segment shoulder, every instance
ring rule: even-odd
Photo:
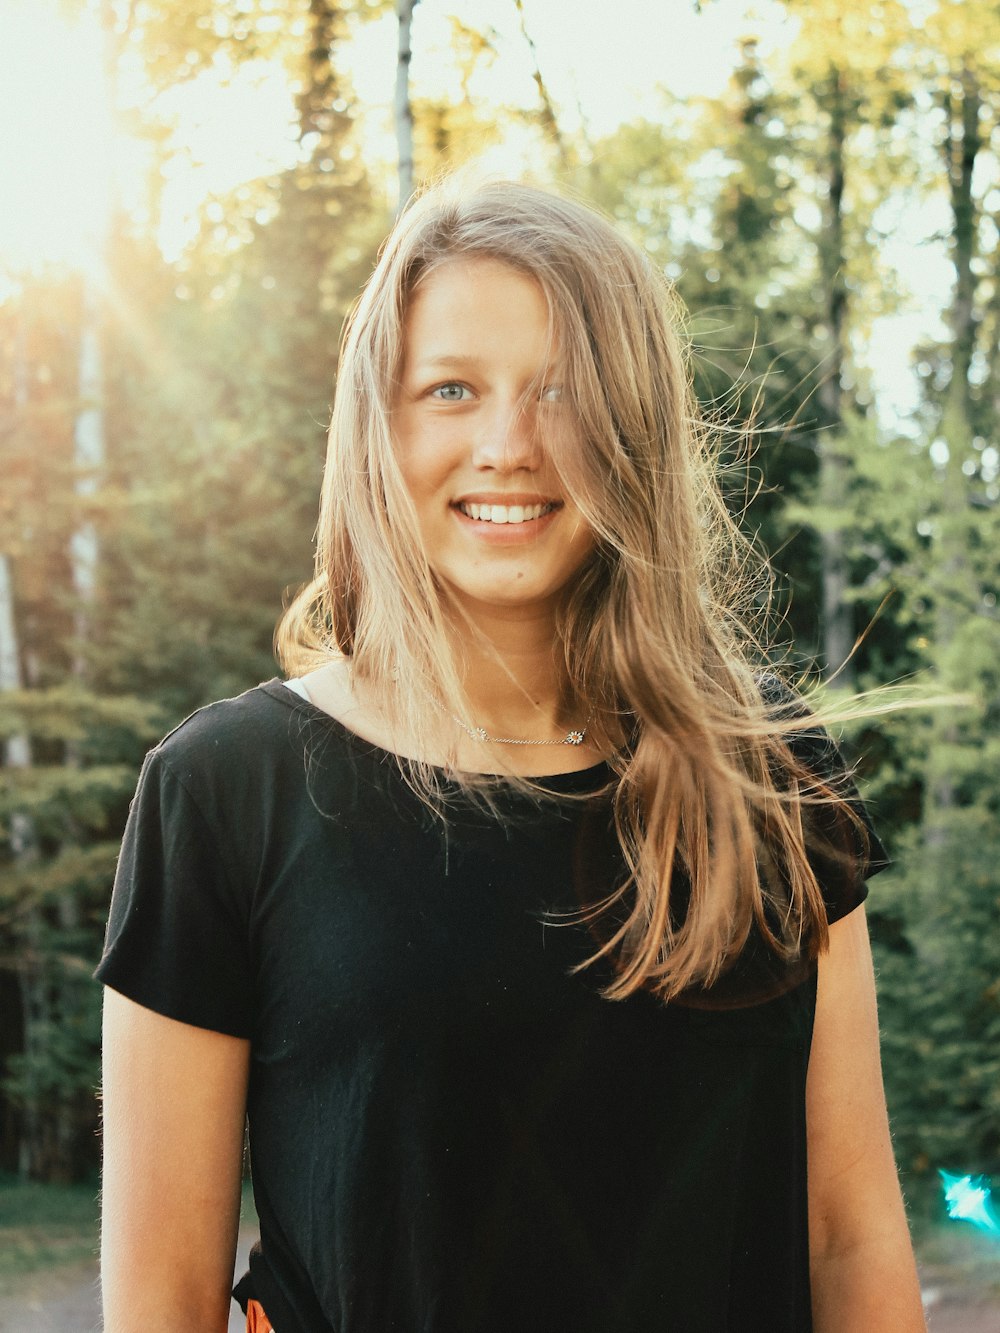
[[[151,777],[155,774],[160,784],[176,783],[205,814],[224,808],[270,803],[282,793],[297,791],[296,778],[301,781],[311,719],[310,707],[276,679],[232,697],[201,707],[172,730],[147,756],[145,771]]]
[[[838,789],[843,785],[845,797],[852,799],[857,795],[850,783],[851,772],[842,752],[827,728],[814,717],[813,710],[808,701],[773,670],[767,670],[757,675],[757,685],[768,716],[778,723],[794,720],[808,723],[788,730],[782,738],[793,759],[821,780]]]
[[[811,710],[805,698],[774,670],[769,668],[758,673],[756,677],[756,684],[767,714],[776,719],[805,718],[810,715]]]
[[[347,810],[356,802],[359,781],[379,768],[378,760],[351,743],[350,733],[335,719],[275,678],[238,696],[204,706],[178,725],[148,754],[141,784],[170,790],[181,807],[195,806],[209,825],[230,830],[237,844],[243,843],[252,824],[275,832],[317,806],[327,813]]]
[[[201,707],[173,728],[150,753],[179,775],[213,766],[237,762],[249,753],[259,754],[262,748],[287,735],[289,724],[295,713],[296,696],[275,680],[250,689],[236,697],[224,699]],[[282,694],[288,694],[287,706],[283,706]]]
[[[875,828],[870,813],[855,784],[854,769],[826,727],[817,720],[808,702],[772,672],[759,678],[759,686],[769,712],[777,720],[802,719],[808,724],[789,731],[783,739],[795,763],[801,767],[805,798],[800,808],[807,837],[807,853],[825,898],[829,923],[848,915],[865,897],[864,882],[892,864]]]

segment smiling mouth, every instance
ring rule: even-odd
[[[560,505],[556,502],[528,505],[499,505],[459,502],[456,507],[468,517],[477,521],[496,524],[520,524],[536,520],[553,511]]]

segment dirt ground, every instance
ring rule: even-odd
[[[929,1333],[1000,1333],[1000,1299],[984,1303],[970,1300],[956,1291],[946,1293],[932,1289],[924,1291],[924,1304],[928,1322]]]
[[[26,1278],[16,1295],[0,1295],[0,1333],[99,1333],[101,1320],[96,1261],[92,1264],[48,1270]],[[248,1251],[256,1236],[256,1231],[241,1231],[237,1254],[236,1273],[245,1272]],[[245,1333],[245,1319],[234,1302],[231,1312],[228,1333]],[[162,1333],[151,1329],[149,1333]]]
[[[35,1280],[27,1279],[17,1296],[0,1296],[0,1333],[99,1333],[100,1319],[96,1265],[62,1269],[39,1274]],[[973,1300],[956,1288],[926,1285],[923,1292],[930,1333],[1000,1333],[1000,1297],[986,1304]],[[255,1236],[251,1231],[241,1232],[236,1271],[244,1271],[247,1252]],[[228,1333],[241,1333],[245,1326],[241,1312],[233,1304]]]

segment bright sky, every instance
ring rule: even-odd
[[[143,149],[111,136],[102,96],[100,41],[92,15],[96,0],[80,0],[84,16],[73,28],[60,16],[59,0],[0,0],[0,275],[49,262],[86,265],[99,241],[112,179],[128,206],[140,209],[145,195]],[[605,135],[620,122],[657,111],[659,87],[679,97],[716,94],[725,86],[743,36],[757,35],[765,56],[794,35],[774,0],[706,0],[699,15],[692,0],[523,0],[528,27],[563,126],[573,131],[582,117],[591,135]],[[160,245],[169,259],[178,256],[192,235],[206,194],[223,195],[246,180],[276,171],[294,158],[292,94],[281,71],[258,61],[227,82],[208,73],[160,96],[156,110],[174,120],[179,151],[162,180]],[[457,92],[457,76],[448,52],[451,12],[479,31],[495,33],[496,58],[473,87],[483,100],[537,106],[530,54],[520,32],[513,0],[421,0],[414,14],[412,79],[416,95]],[[875,329],[870,351],[885,416],[905,415],[915,400],[908,348],[933,325],[951,277],[944,256],[921,245],[930,228],[914,217],[901,217],[890,251],[914,294],[905,311]],[[353,28],[349,73],[367,117],[364,152],[369,159],[393,164],[391,109],[395,72],[396,22],[392,13]],[[516,172],[526,164],[526,139],[512,134],[487,164],[490,170]],[[141,100],[141,86],[125,87],[126,95]]]
[[[46,260],[78,262],[100,226],[112,170],[126,199],[133,203],[142,160],[136,148],[110,140],[102,98],[100,40],[94,20],[95,0],[80,0],[83,17],[74,25],[59,17],[59,0],[0,0],[0,260],[16,268]],[[605,134],[623,120],[655,111],[658,84],[681,96],[720,91],[732,66],[739,36],[758,32],[768,47],[787,33],[774,0],[707,0],[700,16],[686,0],[581,0],[565,5],[548,0],[525,0],[526,16],[544,73],[567,129],[576,128],[581,110],[592,134]],[[183,151],[171,167],[165,183],[161,240],[167,255],[176,255],[193,232],[193,216],[208,191],[219,194],[288,162],[294,150],[287,131],[294,104],[281,71],[259,62],[246,67],[227,83],[206,74],[159,97],[156,112],[176,119]],[[451,12],[481,31],[495,33],[498,57],[476,83],[477,94],[491,100],[537,105],[531,61],[512,0],[421,0],[414,13],[414,92],[440,93],[458,86],[448,51]],[[349,68],[360,102],[371,114],[366,140],[368,151],[392,163],[391,107],[395,74],[396,22],[392,12],[354,27]],[[513,148],[510,170],[521,165]]]
[[[567,128],[576,127],[578,104],[594,134],[605,134],[621,123],[656,108],[655,90],[660,84],[679,96],[717,93],[724,87],[736,57],[738,38],[751,33],[759,36],[765,51],[787,39],[789,29],[780,6],[770,0],[706,0],[699,15],[692,0],[543,0],[523,0],[528,31],[537,48],[540,67]],[[427,70],[442,70],[450,36],[449,14],[457,13],[465,23],[484,32],[495,30],[500,55],[493,68],[494,97],[531,106],[537,105],[530,54],[521,34],[513,0],[472,0],[450,5],[439,0],[421,0],[413,13],[414,80],[427,79]],[[388,14],[359,34],[357,59],[353,69],[356,87],[366,100],[391,106],[396,36],[395,16]]]
[[[95,234],[99,232],[107,200],[111,139],[102,89],[99,36],[91,24],[70,25],[56,20],[55,5],[46,0],[1,0],[3,11],[0,20],[0,264],[16,269],[46,259],[81,263]]]

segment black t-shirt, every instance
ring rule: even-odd
[[[197,712],[147,756],[126,829],[99,978],[134,1001],[175,1019],[251,1040],[248,1134],[261,1237],[237,1296],[260,1300],[278,1333],[713,1333],[725,1330],[805,1331],[810,1325],[806,1191],[805,1082],[815,1001],[815,969],[761,965],[775,983],[763,1003],[663,1004],[645,992],[615,1003],[598,994],[609,974],[597,967],[571,972],[597,945],[589,928],[552,919],[620,883],[623,868],[609,824],[607,800],[538,802],[500,786],[498,818],[466,801],[443,826],[408,789],[392,758],[275,681]],[[882,863],[876,839],[864,864],[828,863],[823,888],[831,920],[850,912],[866,895],[862,876]],[[556,794],[595,792],[610,776],[604,765],[542,781]],[[833,751],[814,734],[796,744],[829,773]]]

